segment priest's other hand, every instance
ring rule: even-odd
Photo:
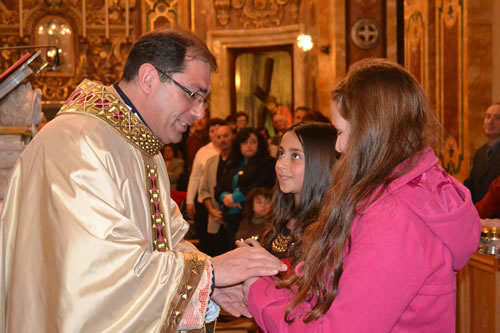
[[[242,284],[238,284],[233,286],[227,287],[216,287],[212,295],[212,300],[216,302],[221,308],[232,315],[236,317],[244,316],[250,318],[252,317],[248,310],[245,302],[244,301],[244,296],[242,288]]]
[[[288,267],[277,258],[261,247],[246,246],[237,248],[222,255],[212,258],[211,262],[214,270],[216,287],[221,287],[233,285],[244,281],[252,277],[276,275],[280,271],[286,271]]]

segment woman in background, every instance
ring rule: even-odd
[[[313,331],[342,332],[455,332],[456,271],[464,267],[478,245],[480,228],[479,217],[472,203],[469,191],[441,168],[431,147],[439,133],[437,122],[416,79],[403,68],[381,59],[370,59],[357,62],[349,70],[347,76],[334,91],[332,118],[338,133],[336,149],[342,155],[334,167],[332,185],[318,221],[306,228],[299,250],[301,255],[290,277],[280,283],[276,277],[245,281],[244,290],[248,297],[248,309],[264,332],[309,332]]]
[[[228,239],[233,240],[243,218],[241,210],[246,200],[246,196],[251,189],[261,187],[272,188],[275,181],[275,174],[274,169],[275,159],[270,156],[267,143],[263,136],[255,128],[244,128],[239,131],[233,141],[232,149],[228,161],[227,172],[220,177],[215,188],[215,198],[217,198],[223,208],[223,218],[224,224],[229,234]],[[230,248],[234,247],[233,243]]]

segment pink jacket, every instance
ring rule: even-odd
[[[456,271],[464,267],[478,246],[480,230],[479,216],[471,200],[470,192],[441,168],[432,150],[427,148],[416,166],[405,175],[394,181],[380,198],[355,219],[352,230],[352,246],[344,261],[344,271],[339,283],[338,295],[327,313],[315,321],[305,324],[302,317],[289,325],[284,320],[284,315],[294,296],[289,289],[276,289],[273,282],[276,278],[261,278],[251,286],[248,302],[249,309],[263,332],[455,332]],[[310,303],[302,303],[292,314],[304,314],[311,309]]]

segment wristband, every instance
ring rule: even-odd
[[[211,265],[212,277],[212,282],[210,296],[211,297],[214,291],[215,287],[215,275],[213,265]]]

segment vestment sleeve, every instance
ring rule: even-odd
[[[202,327],[210,288],[210,267],[207,257],[182,240],[187,226],[175,204],[164,191],[162,196],[167,231],[170,241],[166,252],[153,251],[151,244],[151,216],[148,206],[150,202],[145,186],[145,175],[140,152],[128,144],[123,144],[120,138],[114,141],[115,134],[107,141],[100,142],[80,133],[72,133],[67,122],[68,130],[47,139],[44,146],[30,145],[16,166],[15,175],[11,183],[5,213],[2,217],[2,249],[8,244],[19,250],[8,252],[9,260],[3,273],[12,277],[11,281],[24,281],[20,283],[10,283],[8,287],[9,311],[9,326],[22,328],[16,331],[37,331],[33,325],[42,325],[47,331],[88,332],[120,331],[137,332],[166,330],[170,332],[176,330],[189,304],[197,302],[197,317],[187,322],[189,328]],[[27,310],[24,298],[36,294]],[[168,186],[161,189],[168,192]],[[163,165],[162,173],[167,173]]]

